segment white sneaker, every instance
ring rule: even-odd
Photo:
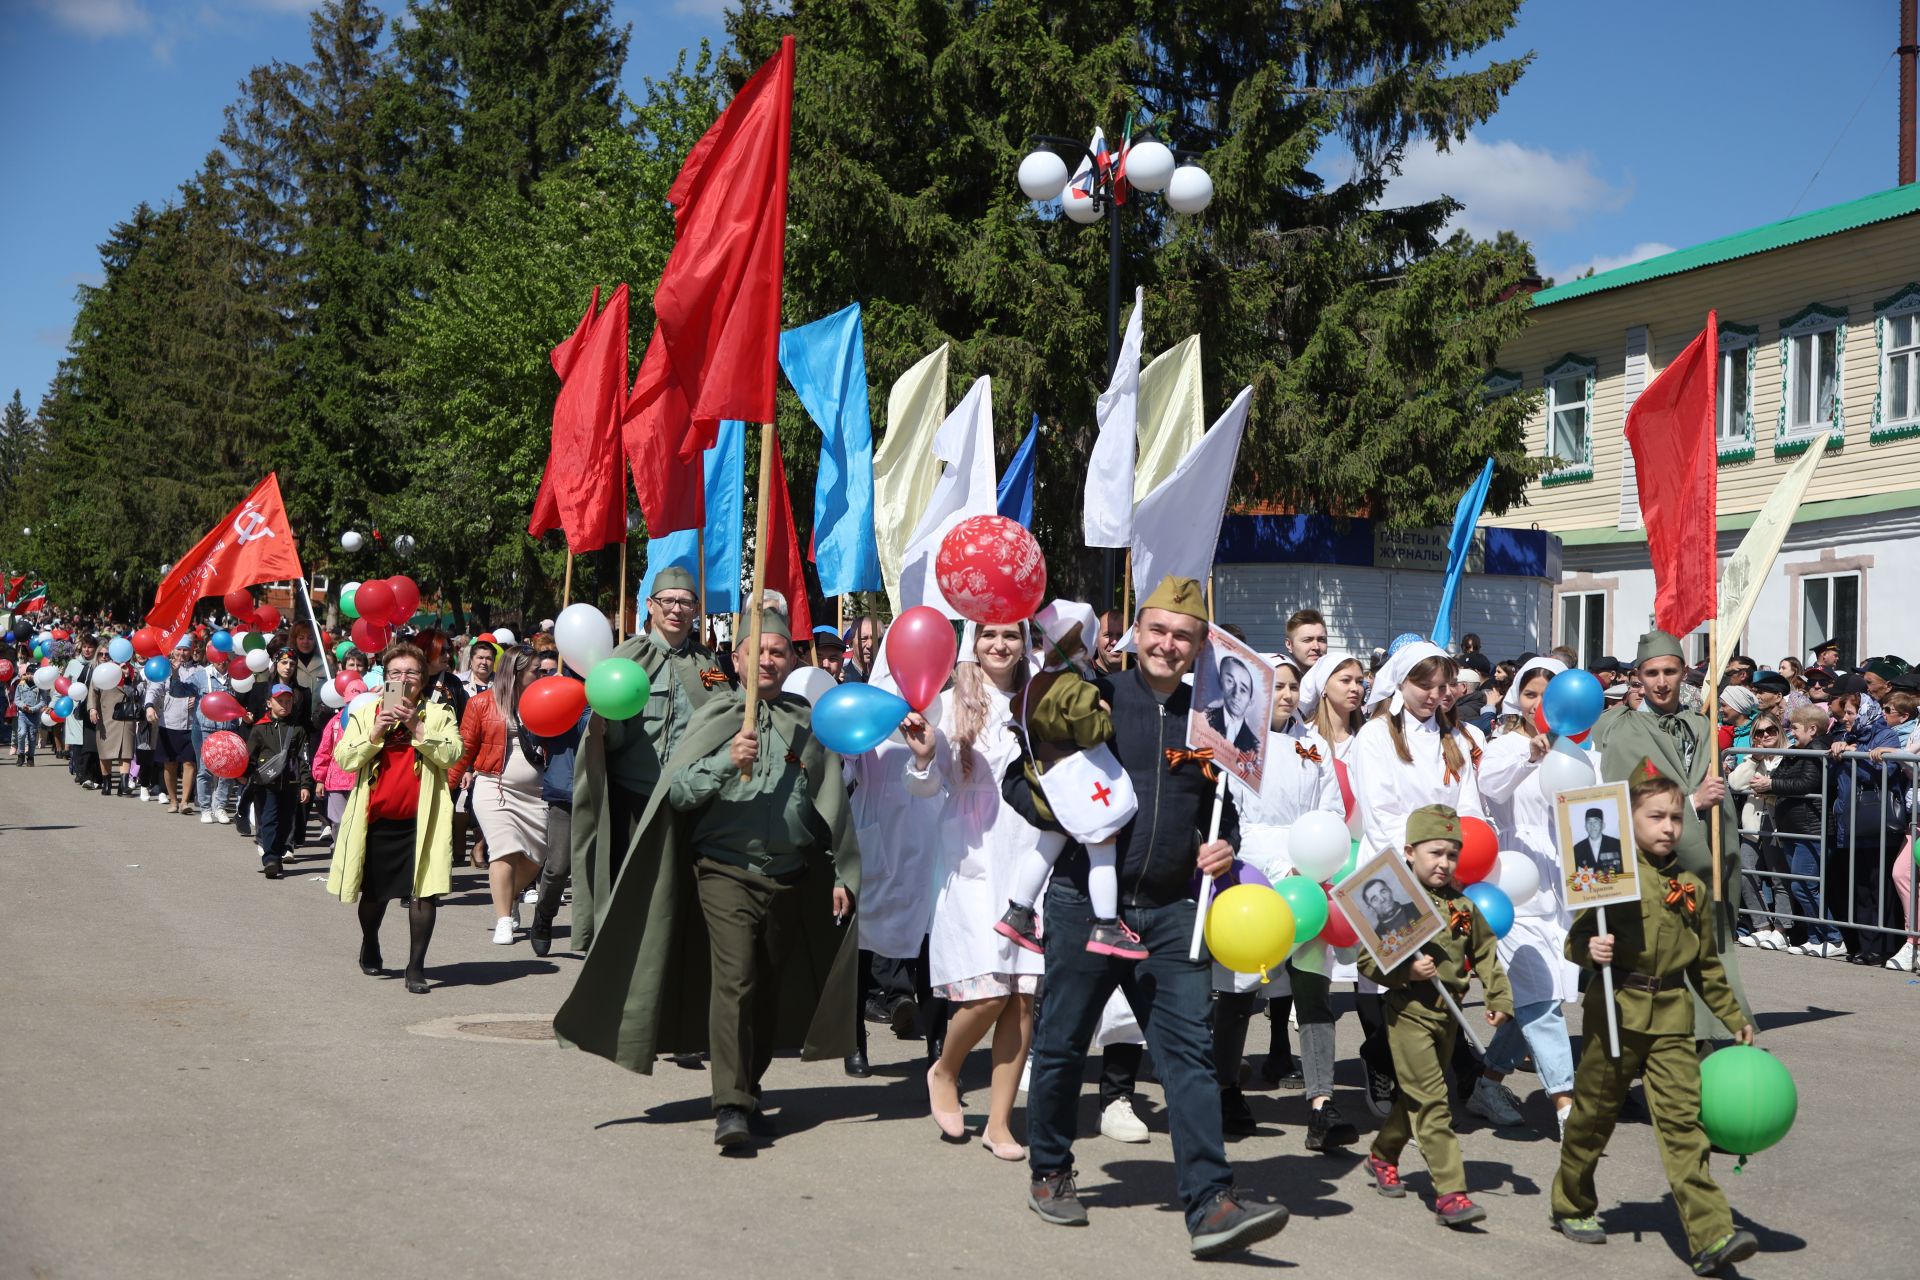
[[[1101,1114],[1100,1129],[1102,1135],[1114,1140],[1127,1143],[1147,1143],[1150,1139],[1149,1130],[1135,1113],[1129,1099],[1119,1098],[1108,1104]]]
[[[514,939],[514,922],[511,916],[501,916],[497,920],[492,939],[493,943],[505,945],[513,943]]]
[[[1784,934],[1778,930],[1758,930],[1753,936],[1755,945],[1761,949],[1772,950],[1787,950],[1787,940]]]
[[[537,903],[539,896],[539,891],[537,885],[525,890],[519,902],[530,904]]]
[[[1559,1135],[1559,1139],[1563,1144],[1567,1124],[1572,1109],[1570,1105],[1559,1109],[1556,1114]]]
[[[223,824],[231,824],[233,820],[230,814],[223,810],[216,810],[213,815],[214,820],[218,823]]]
[[[1467,1105],[1469,1111],[1486,1119],[1498,1127],[1518,1126],[1525,1121],[1518,1109],[1518,1098],[1502,1083],[1496,1082],[1483,1075],[1476,1081]]]
[[[1912,943],[1895,952],[1886,962],[1884,968],[1888,970],[1914,972],[1916,968],[1916,948]]]
[[[1737,944],[1743,947],[1754,947],[1758,946],[1758,939],[1756,934],[1750,933],[1746,933],[1737,935]]]
[[[212,824],[215,820],[213,813],[209,810],[203,809],[198,817],[201,824],[206,825]]]
[[[138,789],[138,800],[143,803],[151,801],[157,798],[155,794],[146,788],[143,787]]]
[[[1788,948],[1789,953],[1817,958],[1830,958],[1843,957],[1846,953],[1844,945],[1834,943],[1819,943],[1811,942]]]

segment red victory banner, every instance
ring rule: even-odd
[[[271,473],[181,558],[159,587],[145,624],[162,634],[168,651],[190,625],[194,606],[200,599],[260,583],[304,577],[275,473]]]

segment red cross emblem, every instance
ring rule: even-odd
[[[1090,798],[1099,801],[1103,806],[1110,807],[1110,801],[1111,791],[1102,783],[1097,783]]]

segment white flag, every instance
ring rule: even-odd
[[[1252,387],[1242,389],[1232,404],[1182,460],[1171,476],[1144,498],[1135,510],[1131,546],[1136,599],[1144,599],[1164,576],[1171,575],[1205,581],[1211,570],[1241,441],[1250,409]]]
[[[1133,497],[1140,382],[1139,361],[1142,342],[1143,292],[1139,288],[1108,388],[1099,398],[1097,406],[1098,433],[1089,460],[1083,504],[1083,540],[1086,547],[1127,547],[1132,535]]]
[[[1144,364],[1139,373],[1138,443],[1133,498],[1136,504],[1172,473],[1185,453],[1200,441],[1206,429],[1202,383],[1201,338],[1196,333]]]
[[[887,410],[887,429],[874,454],[875,533],[889,602],[896,611],[902,609],[899,584],[906,540],[918,522],[941,472],[932,443],[946,414],[948,346],[944,343],[905,372],[890,389]]]
[[[1720,612],[1716,626],[1720,642],[1716,649],[1719,668],[1706,673],[1711,687],[1715,686],[1744,629],[1812,479],[1813,473],[1832,437],[1824,431],[1815,436],[1811,444],[1778,483],[1734,553],[1722,568],[1719,587]]]
[[[900,587],[902,609],[928,604],[957,620],[961,616],[948,605],[935,577],[935,560],[945,535],[960,522],[975,515],[994,515],[997,510],[997,476],[995,464],[990,377],[981,376],[941,425],[934,439],[933,452],[944,465],[938,482],[904,551]]]

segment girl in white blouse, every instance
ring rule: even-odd
[[[1406,819],[1416,808],[1443,803],[1463,815],[1487,819],[1479,788],[1478,771],[1482,751],[1477,735],[1459,725],[1443,704],[1458,667],[1448,655],[1432,643],[1415,640],[1390,656],[1378,675],[1368,701],[1371,717],[1357,736],[1347,763],[1362,824],[1360,857],[1363,862],[1381,850],[1403,847]]]

